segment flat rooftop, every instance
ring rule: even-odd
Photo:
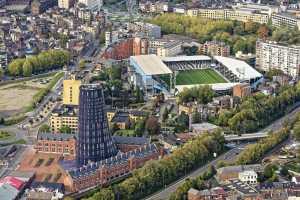
[[[156,55],[152,54],[148,55],[131,56],[130,58],[133,62],[137,64],[144,73],[146,75],[157,75],[166,74],[170,74],[173,72],[162,62],[161,58]]]

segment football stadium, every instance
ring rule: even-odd
[[[133,84],[141,88],[149,94],[154,94],[162,92],[171,94],[176,91],[180,91],[185,87],[193,87],[199,85],[209,85],[217,92],[222,92],[222,93],[230,91],[232,87],[240,83],[247,82],[254,88],[263,80],[263,75],[261,74],[245,62],[234,58],[217,56],[211,57],[201,55],[197,56],[160,57],[152,54],[148,55],[130,56],[130,65],[133,69],[134,73],[132,77]]]

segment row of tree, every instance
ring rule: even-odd
[[[190,88],[184,88],[178,95],[178,103],[196,102],[202,104],[206,104],[209,102],[211,102],[215,94],[212,88],[208,85],[203,85],[205,86],[198,86]]]
[[[109,200],[117,199],[130,200],[140,199],[158,190],[168,184],[174,181],[196,167],[203,165],[212,158],[214,152],[218,154],[224,150],[224,144],[225,140],[220,131],[209,134],[204,134],[187,143],[182,147],[178,149],[171,154],[166,156],[162,159],[148,162],[141,168],[134,171],[131,177],[118,184],[116,184],[112,187],[107,188],[103,188],[98,192],[88,199],[90,200],[98,199]]]
[[[193,179],[186,179],[184,183],[178,187],[174,193],[173,192],[169,199],[170,200],[182,200],[187,199],[187,193],[189,189],[193,188],[199,190],[209,189],[208,188],[206,182],[212,178],[216,173],[216,172],[215,168],[211,165],[212,166],[209,166],[208,170],[207,170],[199,176]]]
[[[294,86],[290,86],[282,87],[276,96],[270,96],[259,93],[250,97],[245,98],[239,107],[231,110],[225,110],[221,112],[217,118],[216,123],[221,126],[228,126],[232,130],[237,133],[252,132],[264,127],[272,122],[277,119],[281,117],[287,112],[289,107],[294,105],[294,103],[300,101],[300,82]]]
[[[15,59],[9,63],[8,68],[8,73],[12,76],[31,76],[32,74],[36,74],[54,69],[62,68],[65,65],[69,63],[70,59],[70,53],[66,51],[62,50],[46,50],[48,51],[44,51],[39,54],[35,56],[29,56],[25,58],[21,58]]]
[[[277,145],[289,137],[290,130],[291,129],[287,126],[276,132],[270,132],[268,136],[268,137],[265,138],[254,144],[251,144],[246,147],[239,155],[236,161],[236,164],[240,164],[242,165],[256,163],[268,152],[272,149]]]

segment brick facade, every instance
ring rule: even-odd
[[[73,192],[76,192],[90,188],[98,186],[103,186],[108,184],[112,181],[118,178],[122,178],[126,176],[133,171],[133,170],[143,166],[147,161],[161,158],[160,157],[161,153],[154,145],[145,145],[145,146],[130,152],[124,153],[114,157],[109,158],[100,162],[95,163],[91,163],[74,171],[69,171],[65,179],[65,184],[71,184],[70,187]]]

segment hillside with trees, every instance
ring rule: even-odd
[[[242,51],[245,53],[255,53],[255,43],[258,37],[267,37],[271,34],[272,30],[266,25],[261,25],[250,21],[245,23],[236,21],[222,20],[215,20],[207,19],[199,17],[192,17],[174,14],[162,14],[164,15],[159,15],[150,20],[150,22],[161,26],[163,34],[169,34],[173,33],[177,34],[190,36],[199,40],[200,43],[204,43],[206,41],[215,40],[222,41],[230,45],[233,52]]]

